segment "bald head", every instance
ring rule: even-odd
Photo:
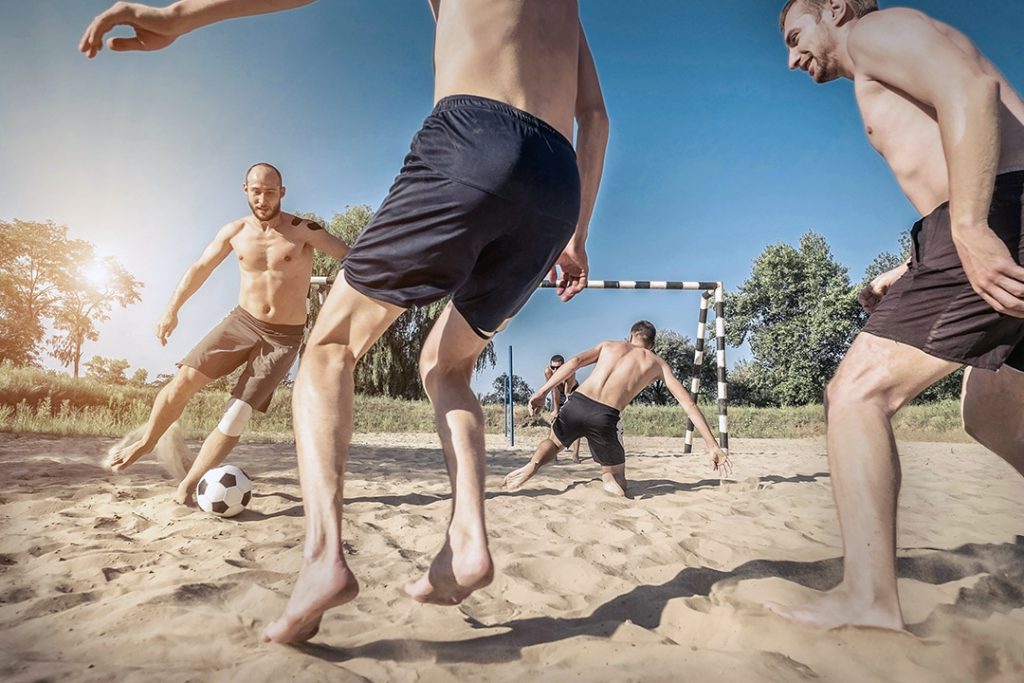
[[[264,162],[259,162],[254,164],[247,170],[245,178],[246,185],[250,183],[250,179],[258,179],[263,182],[270,180],[276,181],[277,186],[283,185],[283,179],[279,170],[271,164]]]
[[[286,191],[282,183],[282,177],[277,168],[268,163],[260,162],[252,166],[248,169],[243,187],[252,213],[260,221],[271,221],[281,213],[281,201]]]

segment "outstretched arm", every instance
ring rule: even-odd
[[[703,438],[708,449],[712,455],[712,465],[715,470],[721,470],[724,476],[731,473],[731,463],[726,452],[721,449],[715,440],[711,428],[703,414],[681,382],[675,377],[669,365],[659,358],[662,375],[661,379],[672,394],[683,408],[689,418]]]
[[[558,283],[556,294],[566,302],[586,288],[589,266],[585,246],[602,174],[609,131],[609,121],[596,68],[582,25],[579,26],[579,52],[575,117],[577,123],[576,152],[581,184],[581,200],[579,217],[575,232],[556,264],[562,268],[562,279],[558,281],[555,269],[551,271],[550,278]]]
[[[310,233],[308,240],[308,244],[314,248],[340,261],[344,260],[347,256],[350,250],[349,245],[339,238],[317,224],[309,221],[307,225],[309,229]]]
[[[859,21],[849,37],[849,52],[857,74],[900,90],[935,111],[949,173],[950,209],[953,239],[967,275],[975,291],[999,312],[1024,318],[1024,269],[1015,263],[1006,246],[997,238],[988,225],[988,215],[1000,153],[1000,80],[981,66],[980,57],[972,48],[965,49],[923,16],[906,10],[893,10],[869,15]]]
[[[105,34],[115,27],[122,25],[131,26],[135,31],[135,36],[128,38],[113,38],[108,41],[108,47],[114,51],[150,51],[164,48],[169,45],[179,36],[206,25],[233,18],[282,11],[308,4],[314,0],[182,0],[169,6],[156,8],[136,3],[118,2],[96,17],[86,30],[80,42],[79,50],[91,58],[102,49]]]
[[[166,345],[167,339],[177,325],[177,314],[181,307],[202,285],[232,250],[230,240],[238,231],[238,224],[233,222],[221,228],[214,239],[206,248],[200,258],[188,268],[178,285],[157,327],[157,336],[162,346]]]
[[[560,368],[550,376],[545,384],[533,394],[530,400],[531,413],[535,413],[542,407],[545,396],[557,385],[563,382],[580,368],[595,363],[599,356],[603,344],[598,345],[571,358],[564,362]]]

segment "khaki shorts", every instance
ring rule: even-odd
[[[277,325],[258,320],[242,308],[236,307],[177,364],[192,368],[212,379],[223,377],[242,365],[247,365],[230,395],[245,402],[257,411],[265,412],[277,387],[286,377],[299,353],[303,339],[304,325]]]

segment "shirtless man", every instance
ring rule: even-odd
[[[732,469],[728,456],[718,445],[704,416],[666,362],[652,351],[656,330],[649,321],[638,321],[631,327],[629,341],[606,341],[570,359],[530,399],[531,411],[540,410],[547,392],[581,368],[596,363],[594,370],[568,399],[552,426],[550,434],[537,448],[528,464],[506,475],[501,488],[516,490],[535,475],[541,466],[553,460],[564,445],[585,436],[595,461],[602,465],[603,488],[616,496],[626,496],[625,455],[622,439],[621,410],[652,382],[662,380],[700,432],[712,456],[713,468],[727,474]]]
[[[560,410],[568,398],[576,389],[579,384],[573,371],[562,381],[554,385],[550,390],[551,398],[551,422],[557,418]],[[544,372],[545,381],[549,380],[565,362],[564,357],[559,354],[554,354]],[[573,462],[580,463],[579,453],[580,443],[578,438],[573,445],[566,444],[565,450],[573,449]],[[546,398],[548,392],[544,392],[543,398]]]
[[[306,300],[313,263],[313,248],[340,260],[348,254],[348,246],[315,223],[281,212],[281,200],[286,194],[279,171],[269,164],[259,163],[248,169],[243,187],[252,214],[224,225],[196,262],[190,266],[177,287],[155,331],[162,346],[177,326],[179,309],[194,295],[222,261],[233,251],[238,259],[241,277],[238,306],[179,363],[179,373],[158,393],[141,440],[111,451],[107,462],[114,471],[121,471],[152,450],[164,432],[179,418],[191,397],[211,381],[228,374],[244,363],[246,367],[234,388],[223,418],[203,443],[198,457],[180,484],[174,497],[177,502],[187,505],[202,475],[223,461],[237,443],[253,410],[265,412],[276,388],[287,375],[301,346],[306,318]]]
[[[484,522],[484,416],[470,384],[476,358],[496,331],[520,309],[547,273],[558,282],[556,293],[566,302],[585,288],[587,276],[586,238],[605,156],[608,121],[596,71],[580,22],[576,0],[429,0],[436,23],[434,59],[435,108],[415,138],[400,175],[347,259],[343,279],[333,286],[308,341],[293,393],[295,434],[307,524],[304,564],[283,615],[264,630],[264,639],[279,642],[304,641],[316,633],[324,611],[354,599],[359,587],[342,554],[341,517],[344,472],[352,429],[354,365],[406,308],[453,295],[428,337],[420,358],[421,377],[433,406],[453,492],[453,511],[442,547],[422,579],[406,585],[407,594],[422,602],[452,606],[493,580],[493,569]],[[104,35],[117,24],[134,27],[135,36],[110,40],[112,50],[150,50],[165,47],[183,34],[219,20],[298,7],[309,0],[184,0],[165,9],[119,3],[92,21],[79,46],[91,58],[101,49]],[[576,121],[576,150],[570,143]]]
[[[992,63],[959,31],[916,10],[901,8],[878,10],[875,0],[790,0],[779,17],[792,68],[804,70],[819,84],[842,77],[851,79],[870,142],[889,164],[902,190],[923,217],[912,230],[914,249],[911,261],[871,281],[859,298],[872,317],[847,353],[826,391],[827,437],[832,483],[843,535],[844,579],[835,589],[800,607],[770,606],[778,615],[824,629],[847,624],[903,629],[895,569],[895,523],[901,471],[890,421],[893,414],[927,387],[966,364],[962,406],[965,429],[975,438],[1024,474],[1024,282],[1021,196],[1024,191],[1024,103]]]

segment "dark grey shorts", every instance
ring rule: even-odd
[[[1004,364],[1024,371],[1024,320],[999,313],[974,292],[966,276],[952,238],[949,205],[945,203],[916,223],[912,231],[913,249],[912,261],[906,274],[892,286],[871,316],[863,331],[913,346],[935,357],[994,371]],[[1024,263],[1023,219],[1024,171],[998,175],[988,219],[990,227],[1005,244],[1017,263]]]
[[[304,325],[278,325],[259,320],[240,307],[236,307],[181,360],[177,365],[190,367],[213,379],[225,376],[243,364],[245,368],[232,392],[232,396],[249,404],[255,410],[265,412],[278,385],[285,379],[299,352],[303,339]]]
[[[488,337],[525,304],[574,234],[580,206],[580,182],[574,149],[568,140],[546,122],[504,103],[476,96],[455,96],[441,100],[415,137],[401,171],[379,209],[355,243],[345,262],[344,277],[353,288],[372,298],[406,308],[430,303],[451,294],[455,308],[481,336]]]

